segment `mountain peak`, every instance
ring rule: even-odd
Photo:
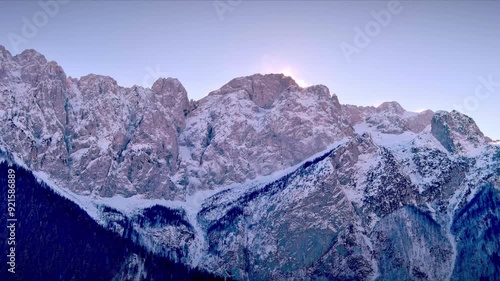
[[[118,86],[118,85],[117,81],[113,78],[109,76],[95,74],[91,73],[81,77],[78,80],[81,82],[101,82],[109,84],[116,86]]]
[[[170,78],[160,78],[156,80],[153,84],[151,88],[152,91],[159,94],[172,89],[176,89],[181,91],[183,92],[187,92],[182,84],[177,78],[173,78],[169,77]]]
[[[385,102],[378,106],[377,109],[380,111],[384,111],[398,114],[402,114],[407,111],[397,102],[395,101],[391,101],[389,102]]]
[[[89,74],[84,76],[83,76],[78,79],[78,85],[82,93],[86,95],[92,95],[103,94],[107,92],[115,92],[119,87],[116,80],[108,76],[99,75],[93,74]]]
[[[10,52],[2,45],[0,45],[0,58],[3,59],[11,58],[12,56]]]
[[[177,78],[161,78],[156,81],[152,86],[151,90],[157,97],[161,104],[168,108],[175,108],[174,112],[176,112],[178,120],[183,120],[179,122],[184,123],[184,115],[188,112],[190,107],[187,92],[183,85]]]
[[[45,56],[33,49],[27,49],[22,52],[22,53],[15,56],[14,59],[18,60],[22,65],[25,62],[36,62],[40,64],[44,64],[47,63],[47,58],[46,60]]]
[[[440,111],[434,114],[431,123],[431,131],[434,136],[448,151],[453,152],[460,151],[462,147],[471,144],[475,146],[486,141],[485,137],[472,118],[455,110],[451,111],[452,112]]]
[[[208,94],[211,95],[223,95],[240,91],[244,91],[248,94],[250,99],[254,101],[257,105],[263,108],[267,108],[271,106],[276,99],[282,92],[291,87],[295,87],[299,88],[298,84],[290,77],[280,74],[254,74],[254,75],[243,77],[233,79],[219,89]]]

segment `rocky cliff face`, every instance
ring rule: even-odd
[[[151,90],[138,87],[124,88],[117,85],[116,81],[109,77],[90,75],[78,79],[68,78],[60,66],[53,62],[49,62],[41,55],[31,49],[13,57],[5,51],[3,56],[0,89],[2,96],[0,111],[6,125],[1,127],[2,143],[6,151],[11,152],[26,164],[32,170],[45,172],[61,185],[79,194],[109,196],[120,194],[127,196],[138,194],[154,197],[174,198],[179,192],[170,177],[177,172],[179,165],[179,146],[177,141],[179,134],[185,127],[185,116],[188,112],[189,106],[186,92],[180,82],[171,78],[157,80]]]
[[[191,111],[186,120],[186,129],[181,134],[179,140],[182,153],[181,162],[185,172],[179,177],[182,183],[196,190],[202,187],[214,188],[264,176],[291,166],[316,153],[325,149],[328,145],[345,137],[353,134],[353,128],[342,118],[340,105],[336,96],[331,96],[327,88],[320,85],[301,89],[290,77],[272,74],[270,75],[257,75],[235,79],[198,102],[195,109]]]
[[[473,119],[456,111],[450,112],[439,112],[432,117],[432,134],[449,152],[463,151],[468,149],[468,145],[476,148],[480,145],[486,143],[487,139],[477,126]]]
[[[4,49],[3,54],[1,84],[3,102],[0,106],[4,120],[11,123],[1,128],[5,149],[15,154],[31,169],[45,172],[60,184],[79,194],[109,197],[118,194],[128,197],[139,194],[151,198],[181,198],[200,189],[211,189],[234,183],[239,183],[289,167],[314,154],[325,149],[328,145],[353,133],[352,127],[342,118],[341,107],[336,96],[331,96],[326,86],[315,86],[302,89],[291,78],[280,75],[257,75],[235,79],[203,99],[190,105],[186,91],[178,80],[170,78],[157,80],[150,90],[140,87],[122,88],[112,78],[92,74],[76,79],[67,77],[61,67],[54,62],[49,62],[33,49],[13,57]]]
[[[408,131],[416,133],[422,132],[429,124],[434,114],[430,109],[419,113],[409,112],[404,109],[396,102],[386,102],[377,107],[367,106],[367,107],[351,105],[342,105],[343,114],[351,125],[356,126],[364,123],[370,127],[375,127],[378,131],[389,134],[401,134]]]
[[[0,47],[0,92],[0,112],[5,121],[0,128],[0,157],[23,165],[84,208],[100,224],[160,255],[237,280],[423,280],[495,280],[500,274],[498,255],[500,164],[500,146],[483,135],[472,119],[458,112],[408,112],[395,102],[385,103],[376,108],[344,105],[323,85],[301,88],[289,77],[273,74],[237,78],[197,102],[188,102],[186,91],[176,79],[160,79],[149,89],[138,87],[122,88],[110,77],[90,75],[77,79],[67,77],[59,66],[32,50],[13,57]]]

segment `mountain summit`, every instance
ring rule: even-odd
[[[63,186],[82,195],[98,194],[106,197],[119,194],[127,197],[138,194],[153,198],[179,199],[200,189],[212,189],[257,178],[292,166],[325,149],[331,144],[347,137],[354,137],[358,127],[364,124],[386,134],[420,133],[432,123],[433,133],[447,149],[452,150],[452,136],[443,131],[439,124],[443,118],[429,110],[419,113],[406,112],[397,102],[386,102],[376,108],[341,105],[336,95],[331,95],[327,87],[320,85],[302,88],[290,77],[280,74],[255,75],[237,78],[190,105],[185,87],[175,78],[159,78],[150,89],[140,87],[124,88],[110,77],[91,74],[77,79],[68,79],[62,68],[34,50],[27,50],[13,57],[2,47],[2,71],[0,75],[1,87],[4,98],[0,108],[11,125],[4,127],[2,137],[6,150],[14,154],[31,169],[46,173]],[[482,135],[478,128],[453,131],[467,139],[470,134]]]
[[[500,241],[496,233],[499,227],[500,146],[484,136],[472,119],[458,112],[409,112],[396,102],[386,102],[377,107],[344,105],[322,85],[301,88],[292,78],[279,74],[255,75],[236,78],[198,101],[190,102],[185,89],[176,78],[159,78],[151,88],[121,87],[113,78],[91,74],[78,79],[67,77],[60,65],[31,50],[13,56],[0,45],[0,115],[3,121],[0,131],[0,154],[3,160],[22,166],[76,203],[104,227],[161,256],[237,280],[493,280],[500,275],[498,252]],[[139,267],[141,260],[124,257],[124,261]]]

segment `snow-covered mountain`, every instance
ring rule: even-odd
[[[237,78],[198,101],[188,101],[186,90],[178,80],[171,78],[157,80],[151,89],[139,87],[123,88],[110,77],[90,75],[77,79],[67,77],[61,67],[31,49],[14,57],[0,45],[0,114],[4,121],[0,129],[0,150],[4,159],[26,167],[60,194],[78,204],[103,226],[170,259],[238,280],[480,280],[497,280],[500,275],[500,209],[500,146],[483,135],[472,119],[458,112],[408,112],[394,101],[375,107],[344,105],[322,85],[300,88],[291,77],[279,74],[259,75]]]

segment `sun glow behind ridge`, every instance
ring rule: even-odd
[[[298,79],[293,73],[290,68],[284,68],[279,72],[286,76],[288,76],[294,79],[297,84],[301,87],[306,87],[308,86],[304,79]]]

